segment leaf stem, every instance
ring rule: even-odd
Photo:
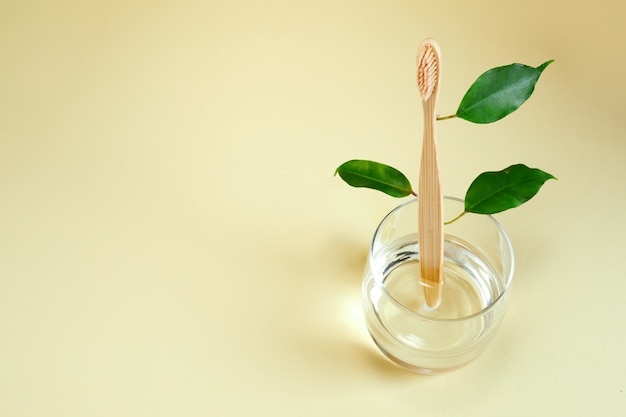
[[[436,120],[439,121],[441,121],[451,119],[457,117],[456,113],[451,115],[445,116],[437,116]]]
[[[458,220],[462,217],[468,212],[464,211],[457,216],[451,220],[444,223],[444,225],[448,225]]]

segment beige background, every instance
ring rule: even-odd
[[[368,0],[334,1],[230,1],[154,0],[66,1],[4,0],[0,2],[0,416],[324,416],[626,416],[626,349],[624,294],[626,140],[624,110],[626,53],[623,5],[617,1],[433,2]],[[417,376],[393,366],[378,353],[364,327],[360,304],[360,280],[369,240],[379,219],[399,202],[372,191],[351,189],[332,175],[337,165],[351,158],[372,158],[398,167],[417,182],[422,122],[413,64],[419,42],[430,35],[440,41],[444,63],[439,113],[453,113],[466,88],[483,70],[517,61],[536,66],[551,58],[557,61],[545,71],[531,100],[518,112],[496,124],[478,127],[456,119],[439,124],[445,193],[461,196],[477,173],[522,162],[557,175],[529,205],[498,216],[515,244],[517,269],[510,307],[496,340],[480,359],[459,371],[438,377]]]

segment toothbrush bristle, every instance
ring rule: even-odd
[[[438,56],[435,48],[431,43],[426,43],[422,48],[421,52],[418,57],[417,68],[417,82],[419,90],[423,100],[427,100],[434,90],[437,80],[439,68]]]

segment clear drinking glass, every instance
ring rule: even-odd
[[[509,238],[496,220],[488,215],[467,214],[451,224],[445,226],[442,300],[439,307],[431,309],[426,305],[420,274],[420,259],[418,235],[418,209],[417,198],[395,208],[382,220],[374,235],[363,280],[362,294],[368,330],[380,350],[392,361],[410,370],[425,374],[441,373],[462,367],[480,355],[493,337],[504,315],[514,270],[514,255]],[[444,214],[450,219],[463,211],[463,200],[451,197],[444,197]]]

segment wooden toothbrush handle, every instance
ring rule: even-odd
[[[443,199],[440,175],[435,125],[435,97],[433,96],[424,102],[424,134],[418,193],[419,219],[419,241],[421,281],[424,287],[424,295],[428,307],[435,308],[440,304],[441,296],[443,257]]]

